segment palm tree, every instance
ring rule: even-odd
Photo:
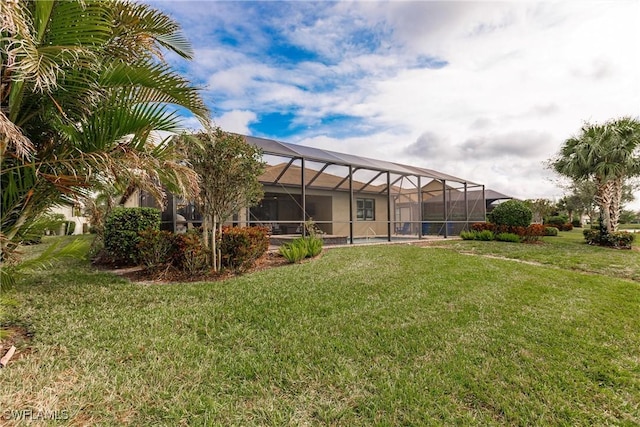
[[[585,124],[578,136],[566,140],[557,158],[551,162],[551,167],[557,172],[572,179],[577,182],[592,181],[596,184],[595,202],[599,205],[603,217],[604,225],[608,232],[617,231],[624,185],[628,178],[640,175],[640,123],[637,119],[627,118],[608,121],[603,125],[597,125]]]
[[[18,236],[47,208],[64,200],[81,196],[97,184],[110,184],[117,181],[138,184],[162,200],[161,184],[178,193],[193,194],[197,192],[197,176],[177,155],[177,148],[170,138],[160,139],[156,131],[176,133],[182,129],[175,105],[189,110],[205,123],[209,114],[196,88],[169,68],[161,56],[164,49],[189,59],[192,53],[177,24],[166,15],[146,5],[133,3],[124,0],[24,1],[9,0],[0,3],[2,69],[0,75],[0,149],[2,200],[0,211],[0,260],[7,260],[19,242]]]

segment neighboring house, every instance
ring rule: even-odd
[[[391,240],[400,236],[447,235],[457,234],[471,223],[485,220],[486,209],[484,185],[428,169],[248,136],[246,141],[261,148],[268,166],[260,178],[265,194],[260,203],[235,215],[232,222],[236,224],[256,224],[268,226],[274,234],[301,234],[305,221],[312,220],[323,233],[334,236],[344,236],[350,243],[359,238],[381,238]],[[200,218],[192,203],[172,195],[163,211],[163,228],[174,231],[200,225]],[[157,206],[149,196],[142,194],[134,204],[140,206]]]
[[[83,210],[84,210],[82,206],[78,204],[74,205],[70,204],[64,204],[49,208],[49,212],[53,214],[60,214],[64,215],[66,221],[74,223],[72,234],[77,235],[87,233],[89,232],[89,225],[88,218],[84,216]],[[64,230],[60,233],[67,233],[67,230]]]
[[[486,207],[487,213],[491,212],[497,205],[508,200],[514,199],[513,197],[503,194],[493,190],[487,189],[485,192]]]

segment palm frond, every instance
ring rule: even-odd
[[[119,55],[128,60],[135,58],[148,58],[152,55],[159,59],[163,59],[162,48],[169,50],[186,59],[192,59],[193,53],[190,44],[181,32],[179,24],[166,14],[145,4],[122,1],[117,1],[112,4],[112,11],[115,23],[113,37],[107,50],[115,55]]]
[[[26,159],[32,155],[34,151],[34,147],[32,143],[28,138],[24,136],[20,128],[18,127],[0,110],[0,139],[0,158],[4,157],[9,149],[17,158]]]
[[[198,89],[193,87],[189,81],[172,71],[167,65],[153,63],[146,60],[132,64],[119,63],[106,70],[100,80],[101,86],[121,91],[123,97],[134,97],[141,102],[152,102],[174,104],[189,109],[202,121],[208,120],[209,112],[202,99]]]
[[[178,192],[187,194],[195,192],[197,177],[180,159],[178,147],[170,143],[149,144],[154,131],[178,132],[180,119],[173,105],[191,110],[205,123],[209,113],[197,90],[167,66],[156,62],[166,48],[188,59],[192,52],[178,25],[170,17],[148,6],[121,0],[51,0],[47,1],[4,1],[0,3],[2,34],[0,40],[3,62],[0,85],[0,96],[3,108],[0,118],[0,138],[2,202],[0,217],[2,258],[10,256],[33,220],[44,210],[68,197],[81,197],[91,186],[116,184],[127,181],[148,189],[161,200],[163,184]]]

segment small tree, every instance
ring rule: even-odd
[[[544,223],[544,218],[552,214],[555,208],[553,202],[547,199],[529,199],[524,202],[528,208],[532,211],[533,217],[533,221],[537,223]]]
[[[263,196],[263,190],[258,178],[263,172],[265,164],[262,160],[262,153],[260,149],[247,143],[243,136],[226,132],[216,127],[192,136],[183,136],[182,139],[186,146],[188,158],[194,169],[200,176],[200,194],[196,202],[203,217],[203,235],[209,265],[216,271],[220,268],[220,254],[216,246],[216,230],[222,235],[222,224],[242,208],[249,207],[258,202]]]
[[[637,223],[640,216],[640,213],[629,210],[622,210],[620,217],[620,222],[623,224],[628,224]]]

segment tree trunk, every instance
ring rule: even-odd
[[[612,225],[611,210],[611,206],[613,197],[614,189],[613,180],[608,180],[603,182],[598,180],[597,185],[597,190],[596,194],[595,199],[599,206],[603,217],[603,224],[608,233],[613,231]]]
[[[216,214],[213,217],[213,223],[211,235],[211,258],[213,262],[212,266],[215,272],[219,271],[218,270],[217,248],[216,239],[216,235],[218,219]]]
[[[218,247],[217,257],[218,261],[218,265],[217,267],[219,272],[221,269],[221,262],[222,258],[221,253],[221,249]],[[219,223],[219,235],[222,236],[222,223]]]
[[[210,254],[208,249],[209,247],[209,229],[210,217],[207,215],[203,215],[202,230],[202,238],[204,251],[207,265],[211,265]]]
[[[609,208],[610,212],[609,214],[610,218],[612,231],[617,231],[618,229],[619,222],[621,210],[621,202],[623,190],[623,178],[617,178],[614,180],[612,180],[612,198],[611,203]]]

